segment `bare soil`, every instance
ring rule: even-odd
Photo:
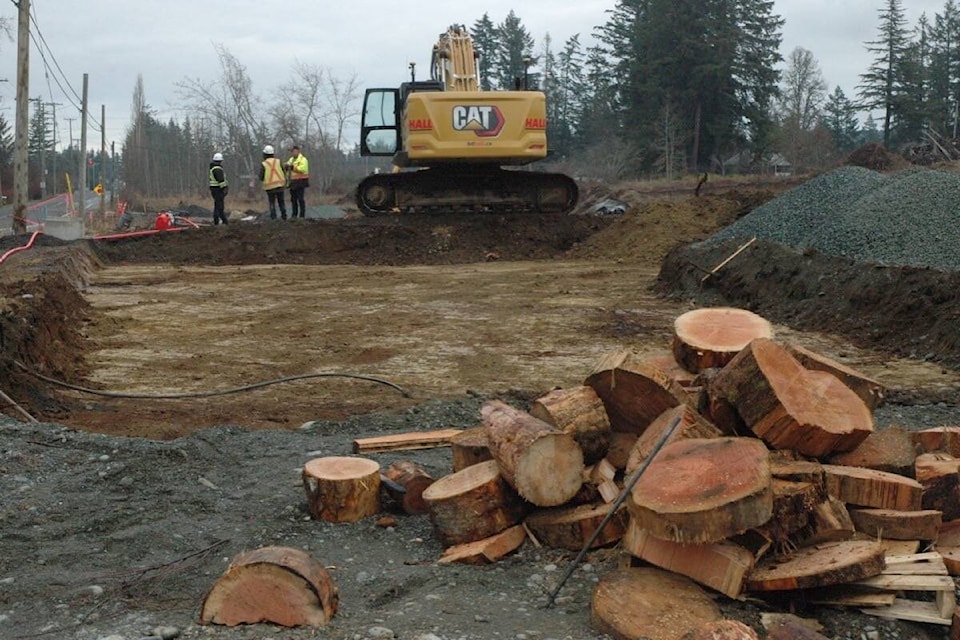
[[[891,402],[877,414],[878,423],[915,428],[960,422],[956,393],[958,329],[954,275],[920,270],[893,273],[758,244],[701,284],[703,275],[737,247],[696,254],[689,247],[790,185],[714,185],[703,195],[652,193],[636,185],[585,188],[585,205],[611,194],[632,205],[625,216],[435,216],[253,223],[120,240],[63,243],[42,235],[37,246],[0,264],[0,388],[41,423],[28,425],[14,408],[4,406],[0,429],[0,637],[140,638],[172,626],[185,638],[373,638],[383,626],[400,638],[596,638],[588,620],[592,584],[617,561],[613,548],[591,553],[562,590],[558,608],[542,606],[575,554],[531,547],[490,567],[446,567],[433,563],[442,550],[424,517],[397,515],[392,527],[378,527],[374,518],[352,525],[332,525],[308,519],[298,476],[304,462],[319,455],[349,455],[357,437],[434,428],[475,426],[483,400],[498,397],[520,407],[551,389],[581,383],[602,354],[624,347],[646,353],[667,349],[675,316],[700,304],[734,304],[765,314],[780,336],[849,364],[889,386]],[[237,552],[270,543],[302,547],[329,566],[342,591],[341,610],[327,629],[203,628],[194,624],[203,595]],[[841,638],[876,629],[882,638],[943,637],[942,630],[823,609],[808,612]],[[372,455],[382,464],[412,458],[438,477],[450,472],[448,450]],[[759,606],[720,600],[728,614],[758,627]],[[0,237],[0,254],[27,239]],[[40,379],[36,373],[83,388],[70,390]]]

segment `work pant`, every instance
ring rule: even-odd
[[[214,201],[213,212],[213,221],[214,225],[222,223],[227,225],[228,221],[225,212],[225,204],[226,190],[218,187],[211,187],[210,191]]]
[[[287,217],[283,187],[277,187],[279,188],[271,189],[266,191],[268,199],[270,219],[276,219],[277,208],[279,208],[280,214],[282,219],[286,221]]]
[[[306,185],[298,185],[296,180],[292,180],[290,186],[291,208],[291,217],[294,218],[305,218],[305,200],[304,196]]]

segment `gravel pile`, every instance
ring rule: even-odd
[[[703,242],[712,243],[735,237],[770,239],[799,250],[811,248],[827,254],[891,266],[929,267],[949,271],[960,271],[960,244],[955,240],[960,226],[960,175],[944,171],[912,168],[887,176],[861,167],[845,166],[822,175],[770,201]]]

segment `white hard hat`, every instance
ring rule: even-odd
[[[271,145],[266,145],[263,149],[263,153],[266,154],[273,155],[274,153],[274,147]]]
[[[213,154],[212,161],[222,161],[223,157],[222,153],[218,152],[217,152]]]

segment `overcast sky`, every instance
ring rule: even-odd
[[[57,104],[58,135],[64,146],[71,135],[79,141],[79,110],[83,73],[88,73],[90,116],[98,121],[105,105],[107,143],[121,144],[130,119],[133,90],[138,74],[143,76],[146,100],[163,122],[172,117],[182,120],[176,84],[188,78],[214,82],[220,70],[214,44],[221,44],[245,66],[258,94],[267,97],[290,76],[289,65],[296,60],[323,66],[342,79],[355,74],[361,86],[395,86],[408,78],[408,62],[415,62],[425,77],[432,45],[449,24],[464,23],[469,27],[486,12],[496,25],[513,9],[539,46],[548,32],[557,51],[571,35],[580,34],[581,44],[591,44],[593,28],[606,22],[615,0],[491,0],[472,6],[431,0],[407,3],[372,0],[285,3],[247,0],[100,0],[80,3],[75,0],[30,0],[36,23],[32,36],[44,46],[31,45],[30,95]],[[887,0],[774,0],[774,11],[785,20],[781,53],[785,58],[796,46],[810,50],[816,58],[831,92],[838,84],[849,98],[854,98],[859,77],[872,61],[863,44],[877,38],[878,12]],[[0,109],[11,123],[15,114],[16,42],[3,41],[0,52]],[[930,18],[944,7],[945,0],[902,0],[910,28],[924,12]],[[16,32],[17,17],[14,3],[2,3],[0,15],[9,18]],[[89,129],[87,146],[99,149],[100,133]]]

